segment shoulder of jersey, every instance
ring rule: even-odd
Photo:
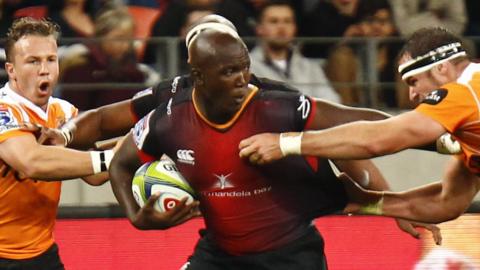
[[[255,76],[253,73],[252,76],[251,83],[257,86],[264,91],[278,91],[291,92],[295,92],[299,93],[300,91],[294,87],[291,86],[283,82]]]
[[[55,103],[59,104],[59,105],[67,118],[70,118],[76,116],[78,112],[78,110],[74,105],[67,101],[59,98],[52,97],[51,102],[51,104],[55,104]]]
[[[190,76],[188,75],[181,75],[183,76],[178,76],[170,80],[166,80],[158,83],[154,88],[154,91],[161,92],[169,92],[173,94],[177,93],[190,88],[193,84],[193,83]]]

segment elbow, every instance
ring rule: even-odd
[[[88,180],[84,179],[84,180],[88,185],[93,186],[101,186],[107,182],[108,180],[109,179],[93,180]]]
[[[389,149],[385,147],[385,145],[381,143],[377,142],[372,142],[361,146],[364,150],[365,151],[367,156],[370,157],[375,157],[382,156],[388,154],[389,154]]]
[[[369,157],[375,157],[387,155],[395,153],[403,149],[403,145],[399,144],[398,142],[393,140],[389,137],[382,138],[378,135],[372,135],[367,138],[371,138],[360,146],[366,149],[364,150],[368,153]]]

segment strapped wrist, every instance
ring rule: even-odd
[[[60,130],[61,133],[64,138],[65,142],[65,144],[63,145],[67,146],[73,139],[73,132],[76,128],[76,126],[75,124],[71,122],[67,122]]]
[[[360,214],[375,215],[382,215],[383,213],[384,191],[381,192],[381,197],[377,202],[368,204],[361,206],[359,212]]]
[[[303,132],[299,132],[301,133],[281,133],[280,136],[279,145],[283,156],[292,155],[301,155],[301,144],[302,140]]]
[[[90,151],[92,167],[93,169],[93,174],[97,174],[108,170],[109,167],[114,154],[113,150],[107,150],[103,151]]]

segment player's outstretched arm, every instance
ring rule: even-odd
[[[373,162],[369,160],[340,160],[334,162],[342,172],[344,172],[349,176],[349,180],[354,179],[355,183],[368,190],[381,191],[389,191],[390,189],[388,183]],[[435,243],[440,244],[442,239],[440,230],[436,225],[409,221],[404,219],[396,218],[397,226],[403,231],[409,234],[413,237],[418,238],[420,237],[420,232],[416,230],[416,227],[421,227],[427,229],[432,233]],[[346,175],[341,176],[346,178]]]
[[[92,147],[96,141],[119,136],[126,134],[134,124],[135,120],[130,108],[131,100],[123,101],[103,106],[99,108],[87,111],[81,114],[77,117],[71,120],[65,127],[71,131],[71,140],[68,144],[69,147],[80,149],[87,149]]]
[[[186,204],[186,198],[168,212],[160,213],[154,209],[154,205],[159,196],[156,194],[152,195],[143,207],[139,208],[133,196],[131,185],[135,171],[141,166],[141,162],[138,156],[137,148],[130,133],[126,138],[124,142],[120,147],[113,160],[109,170],[110,176],[110,180],[114,194],[118,201],[125,211],[127,216],[132,224],[137,228],[142,230],[159,229],[165,229],[182,223],[190,219],[201,215],[198,209],[198,200],[190,204]]]
[[[94,174],[102,171],[102,155],[103,157],[104,170],[108,166],[109,160],[105,163],[106,159],[111,157],[114,153],[86,152],[79,151],[56,146],[47,146],[39,144],[31,133],[26,133],[23,135],[16,136],[3,141],[0,145],[0,158],[20,175],[26,178],[30,178],[38,180],[63,180],[77,178]]]
[[[345,210],[345,212],[381,215],[403,218],[422,222],[437,223],[443,222],[454,219],[463,214],[470,204],[473,198],[480,188],[480,181],[478,177],[470,172],[465,168],[460,160],[453,159],[442,182],[437,182],[416,188],[403,192],[385,192],[367,191],[350,181],[343,179],[352,202]]]
[[[297,132],[277,134],[259,134],[240,141],[240,157],[249,157],[252,162],[260,164],[271,162],[288,155],[308,155],[334,159],[364,159],[394,153],[404,149],[426,144],[435,140],[446,131],[439,123],[428,117],[413,111],[379,121],[359,121],[345,124],[331,128],[315,131]]]

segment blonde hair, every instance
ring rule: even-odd
[[[129,23],[134,29],[135,24],[132,17],[126,8],[120,7],[115,7],[117,8],[108,9],[100,13],[95,19],[95,31],[94,33],[95,37],[102,37],[106,35],[112,31],[112,30],[116,29],[121,25],[125,23]]]

